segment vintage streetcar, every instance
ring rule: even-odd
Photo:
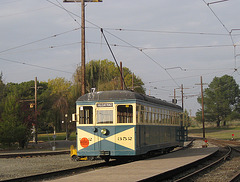
[[[112,91],[104,91],[88,93],[80,97],[76,102],[76,113],[77,145],[76,154],[78,158],[84,158],[93,159],[99,157],[107,161],[111,158],[118,159],[118,158],[127,157],[140,156],[148,153],[154,151],[168,152],[178,146],[182,146],[186,135],[184,124],[182,120],[182,109],[181,107],[156,98],[126,90],[116,90]]]

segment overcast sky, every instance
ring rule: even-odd
[[[174,87],[177,91],[177,96],[181,96],[179,86],[183,83],[185,96],[184,105],[187,110],[192,110],[191,114],[194,115],[200,105],[195,101],[200,94],[200,86],[195,84],[200,83],[200,76],[203,76],[203,83],[210,83],[215,76],[219,77],[225,74],[232,75],[240,85],[240,71],[236,70],[240,65],[240,25],[239,16],[240,0],[232,0],[216,3],[216,1],[205,0],[103,0],[103,3],[86,3],[86,62],[93,60],[106,59],[113,61],[111,54],[101,34],[100,28],[104,29],[104,33],[112,47],[113,51],[118,62],[123,61],[123,66],[127,67],[144,81],[147,94],[169,101],[172,99]],[[80,3],[64,3],[60,0],[0,0],[0,70],[3,74],[4,83],[10,82],[19,83],[32,80],[36,77],[41,81],[61,77],[71,80],[77,65],[80,65]]]

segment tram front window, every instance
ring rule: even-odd
[[[113,110],[97,110],[97,124],[112,124],[113,122]]]
[[[80,107],[80,113],[79,124],[93,124],[93,108],[90,106],[82,106],[84,107]]]

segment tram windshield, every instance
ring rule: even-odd
[[[97,110],[97,124],[112,124],[113,122],[113,110]]]

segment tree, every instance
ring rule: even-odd
[[[27,142],[30,132],[26,123],[21,122],[21,117],[20,108],[19,110],[20,105],[15,94],[9,94],[6,98],[4,104],[4,110],[2,114],[2,118],[3,120],[0,124],[0,143],[6,144],[10,145],[16,142],[18,142],[20,147],[24,148],[26,142]]]
[[[55,113],[51,113],[54,114],[55,114],[54,121],[55,122],[51,124],[55,126],[56,126],[57,131],[61,130],[61,121],[64,120],[65,116],[65,114],[69,114],[69,99],[70,101],[72,97],[71,90],[72,83],[64,78],[57,78],[50,80],[49,78],[48,83],[48,87],[50,92],[50,96],[52,97],[53,104],[52,102],[52,108]]]
[[[3,103],[4,96],[5,84],[3,82],[3,75],[1,71],[0,78],[0,103]],[[0,105],[0,122],[1,120],[1,113],[3,112],[3,108],[1,104]]]
[[[87,92],[91,92],[91,88],[95,88],[100,91],[109,90],[117,90],[121,88],[120,75],[118,67],[113,62],[106,60],[100,60],[96,61],[93,60],[86,64],[86,88]],[[130,88],[132,87],[132,73],[128,68],[124,67],[123,68],[123,76],[127,87]],[[144,84],[140,78],[134,75],[134,90],[137,92],[141,93],[145,93],[145,91],[143,87]],[[81,83],[81,69],[82,68],[78,67],[74,75],[74,86],[75,88],[79,88]],[[80,95],[79,93],[78,98]]]
[[[221,122],[222,120],[225,127],[226,123],[226,117],[230,118],[229,116],[236,110],[239,99],[239,93],[240,93],[238,84],[236,82],[232,76],[225,75],[221,77],[215,77],[207,89],[204,90],[204,106],[205,120],[211,122],[216,122],[218,127],[219,127]],[[200,118],[200,110],[197,114],[199,120]],[[201,98],[199,97],[197,102],[201,103]]]

